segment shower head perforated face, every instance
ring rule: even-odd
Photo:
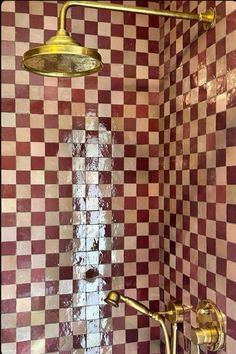
[[[68,77],[85,76],[99,71],[102,67],[102,60],[100,54],[94,49],[83,47],[70,37],[68,33],[63,30],[59,30],[56,35],[48,40],[45,45],[32,49],[26,52],[23,57],[23,67],[27,70],[41,75],[59,77]]]
[[[108,304],[113,305],[111,306],[117,307],[119,306],[120,298],[120,294],[118,292],[114,291],[110,291],[108,295],[104,301]]]

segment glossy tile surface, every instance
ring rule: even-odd
[[[57,27],[57,17],[62,1],[5,1],[2,6],[2,192],[2,252],[3,256],[2,291],[2,353],[74,353],[78,354],[113,353],[158,353],[159,328],[148,319],[123,305],[118,310],[104,304],[104,298],[110,289],[115,289],[135,298],[154,309],[158,306],[159,291],[158,244],[158,151],[158,42],[159,36],[158,19],[142,15],[78,8],[68,10],[67,27],[77,40],[88,47],[98,47],[104,62],[103,70],[97,74],[84,78],[60,79],[38,76],[21,70],[21,57],[29,47],[38,46],[54,34]],[[137,1],[138,6],[147,6],[147,1]],[[155,8],[158,4],[149,2],[149,6]],[[134,5],[133,1],[124,1],[125,4]]]
[[[216,27],[205,32],[200,24],[169,19],[160,23],[160,58],[159,133],[159,211],[158,215],[160,243],[160,308],[171,299],[178,299],[188,305],[196,306],[199,300],[208,298],[214,301],[226,315],[227,325],[226,347],[220,353],[234,354],[235,350],[236,307],[235,287],[236,283],[235,268],[236,203],[235,194],[236,172],[235,168],[236,138],[236,113],[235,100],[236,94],[235,67],[236,48],[235,44],[236,34],[236,3],[232,1],[189,1],[164,1],[160,5],[172,10],[191,12],[200,12],[215,6],[218,17]],[[180,330],[178,353],[196,353],[196,348],[191,342],[191,325],[195,326],[193,313]]]

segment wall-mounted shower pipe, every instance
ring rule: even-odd
[[[156,10],[143,7],[130,6],[111,3],[106,3],[94,1],[75,1],[67,1],[62,7],[60,13],[59,26],[59,30],[66,30],[66,13],[69,7],[74,6],[80,6],[101,9],[105,9],[117,11],[128,12],[132,12],[142,14],[169,17],[180,19],[193,20],[197,21],[202,22],[208,25],[208,28],[215,26],[215,11],[212,9],[207,10],[205,13],[190,13],[180,12],[168,10]]]

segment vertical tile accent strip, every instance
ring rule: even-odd
[[[159,176],[157,160],[159,152],[158,143],[159,130],[157,105],[159,101],[158,60],[159,23],[157,18],[139,15],[73,7],[68,14],[67,27],[77,40],[88,47],[98,48],[104,60],[103,70],[97,74],[83,78],[63,79],[37,76],[24,71],[21,66],[22,54],[31,47],[39,46],[56,32],[58,15],[62,2],[40,1],[5,1],[2,5],[2,230],[2,259],[3,263],[2,284],[2,353],[124,353],[155,353],[159,351],[159,327],[147,318],[122,305],[116,310],[103,303],[108,290],[115,289],[135,298],[154,309],[158,308],[159,291],[158,242],[158,190]],[[137,1],[137,6],[158,6],[155,2],[151,3]],[[134,5],[133,1],[124,1],[124,4]]]

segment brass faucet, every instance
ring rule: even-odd
[[[175,301],[170,301],[168,305],[168,310],[158,312],[152,311],[144,305],[133,299],[121,294],[116,291],[110,291],[108,295],[104,301],[109,304],[115,307],[118,307],[121,301],[125,303],[139,312],[151,318],[160,323],[164,334],[166,346],[165,354],[177,354],[177,324],[183,322],[185,313],[191,310],[193,306],[186,306]],[[205,344],[210,351],[217,351],[224,347],[225,339],[226,317],[211,300],[202,300],[195,309],[198,328],[192,329],[192,342],[197,345],[198,353],[200,353],[200,345]],[[163,318],[166,314],[172,325],[172,347],[170,350],[170,342],[166,326]]]

